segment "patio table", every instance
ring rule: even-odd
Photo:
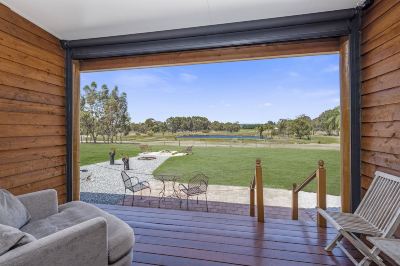
[[[162,175],[155,175],[154,178],[155,179],[161,182],[162,182],[163,186],[161,191],[159,193],[159,208],[162,200],[166,198],[175,198],[180,199],[180,193],[178,189],[176,189],[176,182],[180,180],[181,178],[180,176],[174,175],[166,175],[160,174]],[[167,183],[172,183],[172,194],[171,192],[168,196],[167,193],[167,189],[166,191],[167,185]]]

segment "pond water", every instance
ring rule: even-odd
[[[260,139],[260,137],[258,136],[253,136],[235,135],[185,135],[181,136],[177,136],[177,138],[181,138],[204,139]]]

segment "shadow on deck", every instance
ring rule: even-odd
[[[337,247],[331,255],[323,250],[328,241],[336,235],[332,228],[324,229],[316,227],[315,223],[280,219],[267,218],[265,224],[260,224],[252,217],[237,215],[166,209],[135,207],[111,205],[97,205],[97,206],[127,222],[135,231],[136,242],[133,257],[133,265],[205,265],[209,266],[218,265],[317,265],[353,265]]]

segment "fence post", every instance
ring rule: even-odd
[[[297,184],[295,183],[293,184],[292,197],[292,220],[298,220],[298,193],[295,191],[297,187]]]
[[[256,161],[256,167],[255,171],[256,177],[256,181],[257,201],[257,210],[258,222],[263,223],[264,223],[264,205],[263,198],[264,200],[263,189],[263,181],[262,172],[261,161],[262,160],[258,159]]]
[[[326,170],[324,167],[324,162],[325,161],[321,160],[318,163],[318,169],[316,174],[317,180],[317,207],[322,209],[325,210],[326,208]],[[317,217],[317,225],[320,227],[326,227],[326,221],[318,212]]]

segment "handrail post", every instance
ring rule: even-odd
[[[263,180],[262,173],[261,160],[257,158],[256,163],[255,173],[256,175],[256,181],[257,201],[257,210],[258,222],[263,223],[264,223],[264,203],[263,198],[264,200],[263,189]]]
[[[250,191],[250,216],[253,217],[255,216],[255,194],[254,187],[252,185],[254,184],[251,184]]]
[[[318,169],[316,174],[317,180],[317,207],[322,209],[325,210],[326,208],[326,170],[324,167],[324,162],[325,161],[321,160],[318,163]],[[318,212],[317,217],[317,225],[320,227],[326,227],[326,221]]]
[[[292,220],[298,220],[298,192],[296,192],[297,184],[295,183],[293,184],[292,195]]]

